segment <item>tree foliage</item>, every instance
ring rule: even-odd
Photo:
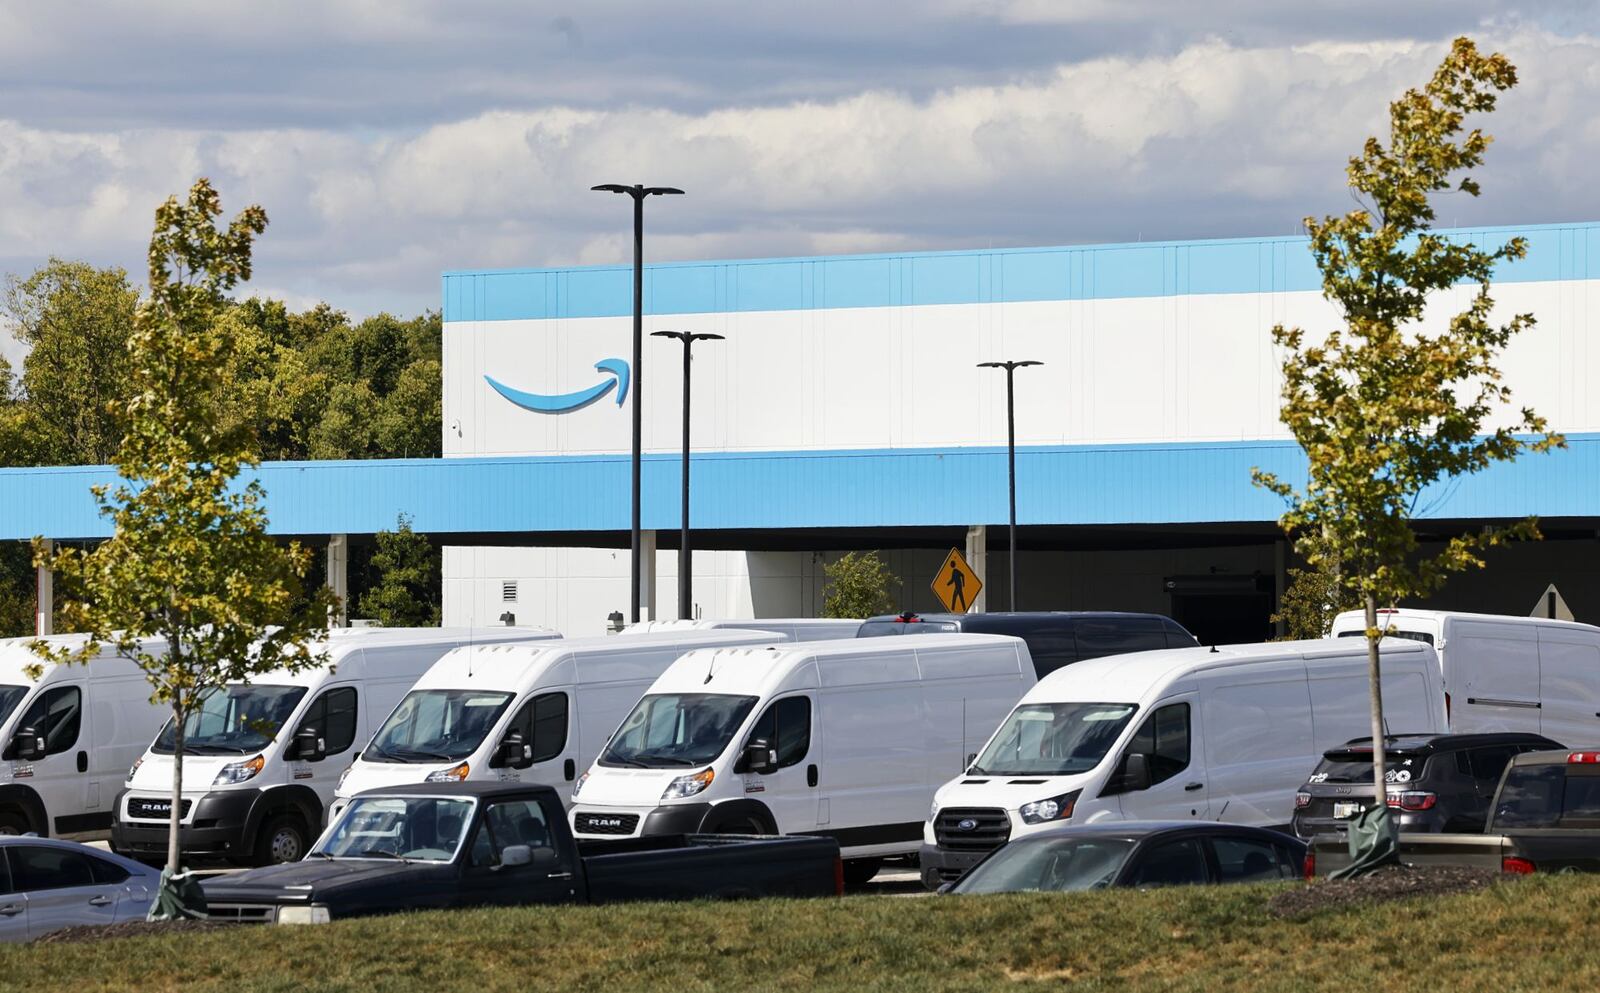
[[[380,531],[375,535],[376,549],[369,564],[376,580],[359,602],[359,611],[362,616],[375,619],[384,627],[409,627],[438,625],[440,621],[439,591],[441,579],[440,555],[427,538],[413,531],[409,516],[400,514],[395,531]]]
[[[889,590],[900,582],[888,569],[875,551],[859,553],[848,552],[832,563],[824,565],[825,584],[822,616],[830,618],[864,618],[893,611],[895,602]]]
[[[1257,469],[1254,479],[1289,503],[1281,522],[1313,568],[1336,563],[1339,584],[1358,597],[1366,612],[1378,812],[1384,810],[1384,757],[1376,608],[1431,593],[1454,571],[1483,567],[1482,551],[1511,539],[1537,537],[1533,520],[1456,536],[1432,557],[1420,555],[1410,521],[1431,484],[1514,458],[1525,449],[1544,451],[1563,443],[1530,408],[1515,409],[1495,361],[1512,337],[1534,325],[1531,314],[1496,317],[1489,288],[1495,264],[1524,257],[1527,248],[1520,237],[1487,248],[1434,234],[1432,196],[1451,190],[1477,197],[1478,185],[1465,171],[1480,165],[1492,139],[1479,129],[1464,130],[1466,115],[1493,111],[1498,94],[1516,85],[1516,69],[1502,54],[1481,55],[1471,40],[1460,37],[1424,88],[1409,90],[1390,105],[1390,140],[1368,139],[1346,170],[1359,210],[1305,222],[1326,298],[1337,306],[1345,324],[1317,341],[1298,328],[1274,327],[1273,340],[1284,353],[1281,418],[1309,457],[1304,488]],[[1465,310],[1455,314],[1438,330],[1422,322],[1426,306],[1460,285],[1476,287]]]
[[[1361,602],[1358,594],[1340,581],[1338,563],[1326,554],[1319,554],[1320,564],[1288,568],[1287,573],[1288,583],[1281,598],[1278,611],[1270,618],[1275,623],[1284,623],[1285,640],[1316,639],[1326,637],[1331,629],[1333,620],[1339,613],[1359,607]],[[1320,539],[1311,536],[1307,541],[1320,549]]]
[[[34,641],[35,653],[58,663],[86,663],[107,643],[139,665],[153,687],[152,700],[170,705],[176,734],[168,870],[177,872],[184,722],[207,690],[279,667],[294,670],[323,661],[307,644],[325,631],[331,597],[324,592],[292,610],[311,556],[296,544],[282,546],[267,534],[262,488],[255,480],[238,486],[239,473],[258,464],[254,433],[246,423],[227,420],[229,377],[237,342],[224,320],[226,291],[250,276],[252,243],[268,222],[261,207],[249,206],[224,228],[214,222],[223,210],[217,192],[202,178],[182,201],[173,196],[158,208],[149,253],[149,296],[137,309],[127,351],[128,397],[118,416],[122,430],[115,461],[122,482],[93,491],[102,513],[113,521],[114,535],[90,551],[68,549],[52,554],[39,545],[37,555],[83,595],[65,608],[67,625],[90,636],[79,648]]]

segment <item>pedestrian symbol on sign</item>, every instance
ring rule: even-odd
[[[983,588],[983,583],[970,567],[959,550],[953,548],[936,573],[931,585],[933,593],[946,610],[953,613],[964,613],[969,611]]]

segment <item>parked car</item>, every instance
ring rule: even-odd
[[[612,637],[602,636],[451,652],[433,665],[393,711],[339,783],[330,816],[335,816],[349,797],[364,790],[419,782],[477,780],[570,783],[598,755],[610,734],[657,677],[687,651],[714,646],[762,646],[787,639],[770,631],[690,629]]]
[[[1399,608],[1379,610],[1379,623],[1388,627],[1392,637],[1417,640],[1436,647],[1440,661],[1450,730],[1458,733],[1515,731],[1537,733],[1562,742],[1589,742],[1596,737],[1595,713],[1600,713],[1600,682],[1594,678],[1600,667],[1600,626],[1547,618]],[[1334,637],[1363,637],[1366,625],[1363,611],[1338,614],[1331,628]]]
[[[843,890],[838,845],[830,839],[684,836],[578,846],[568,829],[560,796],[549,786],[491,782],[438,783],[368,791],[353,797],[303,862],[268,867],[211,879],[202,883],[212,919],[265,923],[325,923],[331,920],[421,909],[568,903],[607,903],[631,900],[836,895]]]
[[[180,846],[184,854],[258,865],[299,860],[322,829],[326,804],[333,798],[336,783],[360,747],[418,679],[440,656],[460,646],[561,638],[558,633],[542,628],[497,627],[480,629],[436,628],[362,628],[334,630],[318,648],[327,651],[327,664],[294,672],[278,670],[208,692],[186,720]],[[116,799],[111,845],[121,853],[156,861],[167,853],[175,734],[170,720],[127,772],[125,787]]]
[[[688,619],[641,621],[625,627],[619,634],[626,636],[640,634],[717,630],[757,630],[783,635],[786,641],[803,642],[854,637],[861,623],[860,619],[812,618],[760,618],[756,619]]]
[[[922,821],[938,784],[959,770],[1036,678],[1025,642],[1011,636],[947,634],[907,638],[856,639],[695,651],[684,655],[665,671],[623,721],[598,759],[574,787],[573,826],[579,837],[622,837],[689,832],[813,834],[835,838],[843,849],[847,881],[854,886],[870,880],[885,857],[912,855],[919,849]]]
[[[1397,842],[1402,863],[1421,866],[1446,865],[1491,868],[1514,874],[1600,872],[1600,751],[1555,750],[1523,753],[1510,760],[1495,796],[1483,833],[1429,833],[1401,831]],[[1314,866],[1308,873],[1328,874],[1349,863],[1348,844],[1344,835],[1329,833],[1315,836],[1310,851]]]
[[[171,710],[166,705],[150,702],[151,688],[138,665],[107,644],[87,666],[46,663],[27,647],[31,637],[0,641],[0,835],[35,833],[40,836],[102,837],[112,825],[114,799],[127,771]],[[82,634],[44,637],[54,648],[80,648],[87,639]],[[166,646],[159,638],[143,642],[142,649],[159,656]],[[36,667],[43,669],[36,678],[28,673]]]
[[[920,857],[924,884],[930,888],[958,877],[997,846],[1061,822],[1088,823],[1103,820],[1214,820],[1287,830],[1293,814],[1293,794],[1322,751],[1370,727],[1366,646],[1346,640],[1322,640],[1155,651],[1080,662],[1048,675],[1022,699],[965,773],[942,786],[928,815]],[[1388,718],[1396,725],[1431,734],[1446,730],[1438,663],[1431,646],[1390,638],[1382,643],[1383,692]]]
[[[1523,733],[1412,735],[1386,737],[1387,801],[1402,831],[1475,833],[1483,830],[1491,799],[1511,758],[1524,752],[1562,748],[1560,744],[1540,735]],[[1297,838],[1308,839],[1319,833],[1345,831],[1349,820],[1373,804],[1372,738],[1357,738],[1327,752],[1296,795],[1292,829]]]
[[[961,614],[940,613],[920,614],[912,612],[870,618],[860,624],[857,637],[875,637],[959,632],[1008,635],[1021,638],[1028,646],[1038,679],[1069,664],[1089,659],[1152,650],[1196,646],[1198,641],[1173,619],[1157,614],[1098,611],[1016,611]]]
[[[18,942],[35,939],[58,929],[77,925],[105,925],[145,918],[159,883],[160,872],[128,859],[74,842],[25,836],[0,838],[0,941]]]
[[[943,885],[939,892],[973,894],[1027,891],[1071,891],[1123,887],[1139,888],[1193,884],[1262,882],[1301,878],[1305,844],[1279,832],[1239,825],[1193,821],[1125,822],[1064,826],[1021,838],[995,851],[955,882]]]

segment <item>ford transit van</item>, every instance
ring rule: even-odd
[[[1168,650],[1080,662],[1044,677],[1011,712],[968,769],[939,790],[924,829],[921,857],[924,884],[933,887],[956,878],[1005,841],[1059,824],[1108,820],[1210,820],[1284,829],[1290,824],[1296,791],[1325,750],[1371,731],[1365,645],[1339,639]],[[1439,733],[1447,728],[1437,658],[1431,646],[1390,638],[1381,643],[1384,711],[1392,734]]]
[[[929,803],[938,785],[959,770],[1036,678],[1023,641],[1006,636],[949,634],[914,638],[858,639],[696,651],[684,655],[656,680],[573,790],[572,824],[580,839],[698,832],[812,834],[834,837],[841,847],[848,883],[870,880],[883,858],[916,853]]]
[[[312,648],[327,651],[327,664],[295,672],[279,670],[208,692],[185,721],[180,849],[186,854],[259,865],[300,860],[323,827],[325,810],[339,778],[365,740],[424,672],[447,651],[466,644],[558,639],[560,634],[541,628],[493,627],[475,631],[463,628],[340,628]],[[120,853],[155,862],[167,852],[175,734],[170,719],[127,774],[125,788],[116,798],[112,845]]]

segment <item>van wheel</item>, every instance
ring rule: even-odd
[[[279,814],[267,820],[258,833],[254,860],[256,865],[268,865],[300,861],[306,854],[308,848],[307,833],[300,817],[290,814]]]
[[[22,835],[32,830],[32,827],[24,812],[13,808],[0,810],[0,836],[13,836]]]
[[[881,857],[846,861],[843,866],[844,882],[848,888],[857,888],[863,886],[875,877],[880,870],[882,862]]]

